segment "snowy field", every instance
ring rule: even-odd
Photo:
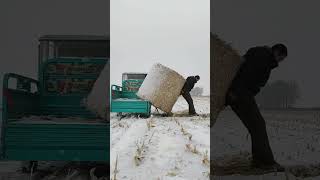
[[[233,176],[225,176],[225,174],[216,169],[217,179],[301,179],[320,179],[320,146],[319,142],[320,138],[320,111],[264,111],[263,114],[266,120],[267,127],[270,143],[277,161],[281,164],[287,166],[289,170],[287,173],[283,173],[251,176],[237,175]],[[240,166],[244,164],[248,164],[249,152],[251,152],[251,140],[244,126],[232,111],[227,110],[222,113],[217,122],[211,131],[212,135],[210,141],[215,143],[211,147],[211,155],[212,159],[215,159],[214,163],[225,168],[233,168],[230,164],[234,164],[233,167]],[[219,177],[219,174],[224,176]]]
[[[143,119],[132,117],[124,118],[120,120],[114,113],[111,117],[111,173],[113,177],[116,176],[116,179],[153,180],[167,180],[172,179],[181,180],[185,179],[196,180],[205,180],[209,179],[210,165],[209,167],[210,141],[210,136],[209,119],[210,107],[209,98],[201,97],[194,99],[195,107],[198,113],[202,115],[201,117],[180,117],[187,112],[188,106],[183,98],[179,98],[173,109],[173,112],[179,114],[179,117],[164,117],[154,114],[151,118]]]

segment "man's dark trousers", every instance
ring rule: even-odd
[[[182,91],[181,94],[187,102],[189,106],[189,114],[194,114],[196,113],[195,110],[192,97],[191,97],[190,93],[186,91]]]
[[[252,151],[253,161],[256,162],[266,164],[271,164],[275,162],[273,154],[269,144],[269,142],[266,130],[266,124],[264,119],[260,112],[255,100],[254,96],[250,95],[245,95],[243,96],[237,96],[231,101],[227,99],[227,104],[231,106],[232,109],[244,124],[248,130],[251,136],[252,146]]]

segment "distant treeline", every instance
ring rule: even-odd
[[[203,95],[204,89],[201,87],[195,87],[190,91],[190,95],[193,96],[202,96]]]
[[[271,83],[267,84],[257,96],[256,98],[257,102],[261,108],[271,109],[276,108],[274,109],[285,108],[293,108],[297,101],[300,97],[300,89],[298,83],[295,81],[285,81],[279,80]]]

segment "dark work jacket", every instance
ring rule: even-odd
[[[248,50],[244,56],[244,61],[240,67],[230,87],[232,91],[237,95],[252,95],[254,96],[259,93],[261,87],[265,86],[271,74],[271,70],[278,66],[278,63],[275,58],[272,52],[271,48],[265,46],[263,47],[255,47]]]
[[[185,92],[190,92],[193,88],[194,86],[197,82],[196,78],[194,76],[191,76],[187,77],[187,78],[182,90]]]

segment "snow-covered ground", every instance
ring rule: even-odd
[[[111,117],[111,174],[118,179],[151,180],[156,180],[175,179],[180,180],[187,179],[198,180],[204,180],[209,179],[210,165],[209,167],[210,143],[210,136],[209,119],[210,107],[209,98],[204,97],[194,98],[195,107],[198,113],[202,115],[201,117],[181,117],[181,113],[186,113],[188,106],[184,99],[179,98],[173,109],[174,113],[180,114],[179,117],[163,117],[155,114],[151,117],[147,119],[142,119],[134,117],[124,118],[120,120],[114,113]]]
[[[270,143],[276,159],[279,163],[290,167],[296,176],[312,176],[307,179],[320,179],[320,146],[319,142],[320,138],[320,111],[263,111],[267,126]],[[233,161],[240,161],[232,163],[244,164],[248,156],[248,152],[251,152],[251,141],[246,129],[239,119],[235,115],[232,111],[227,110],[222,113],[217,122],[211,130],[212,136],[211,142],[215,142],[211,147],[211,155],[212,159],[217,159],[213,162],[220,165],[228,166]],[[280,173],[276,176],[272,174],[257,176],[234,176],[235,179],[257,179],[261,178],[266,179],[286,179],[284,174]],[[225,176],[220,179],[232,179],[232,176]],[[296,179],[292,177],[291,179]]]
[[[113,114],[111,124],[111,174],[116,174],[117,179],[136,179],[141,180],[148,179],[173,179],[180,180],[209,179],[210,168],[206,162],[205,152],[210,151],[207,158],[212,158],[214,163],[227,169],[231,167],[230,164],[236,166],[244,166],[248,165],[251,151],[251,141],[246,129],[241,122],[232,111],[227,110],[222,113],[217,122],[211,130],[211,150],[210,147],[210,138],[209,117],[162,117],[155,115],[151,118],[147,119],[141,119],[133,117],[121,119]],[[277,161],[289,168],[286,173],[269,173],[257,175],[251,174],[256,172],[249,170],[249,174],[234,173],[234,171],[229,169],[229,174],[212,171],[212,179],[231,180],[239,179],[248,180],[265,179],[263,180],[302,179],[320,179],[320,146],[319,142],[320,126],[320,112],[312,111],[263,111],[272,148]],[[195,98],[195,107],[200,114],[209,114],[209,98]],[[174,112],[179,113],[187,109],[187,105],[181,97],[174,107]],[[192,152],[193,146],[196,146],[196,151]],[[142,148],[142,142],[145,142]],[[139,148],[142,149],[140,154]]]

